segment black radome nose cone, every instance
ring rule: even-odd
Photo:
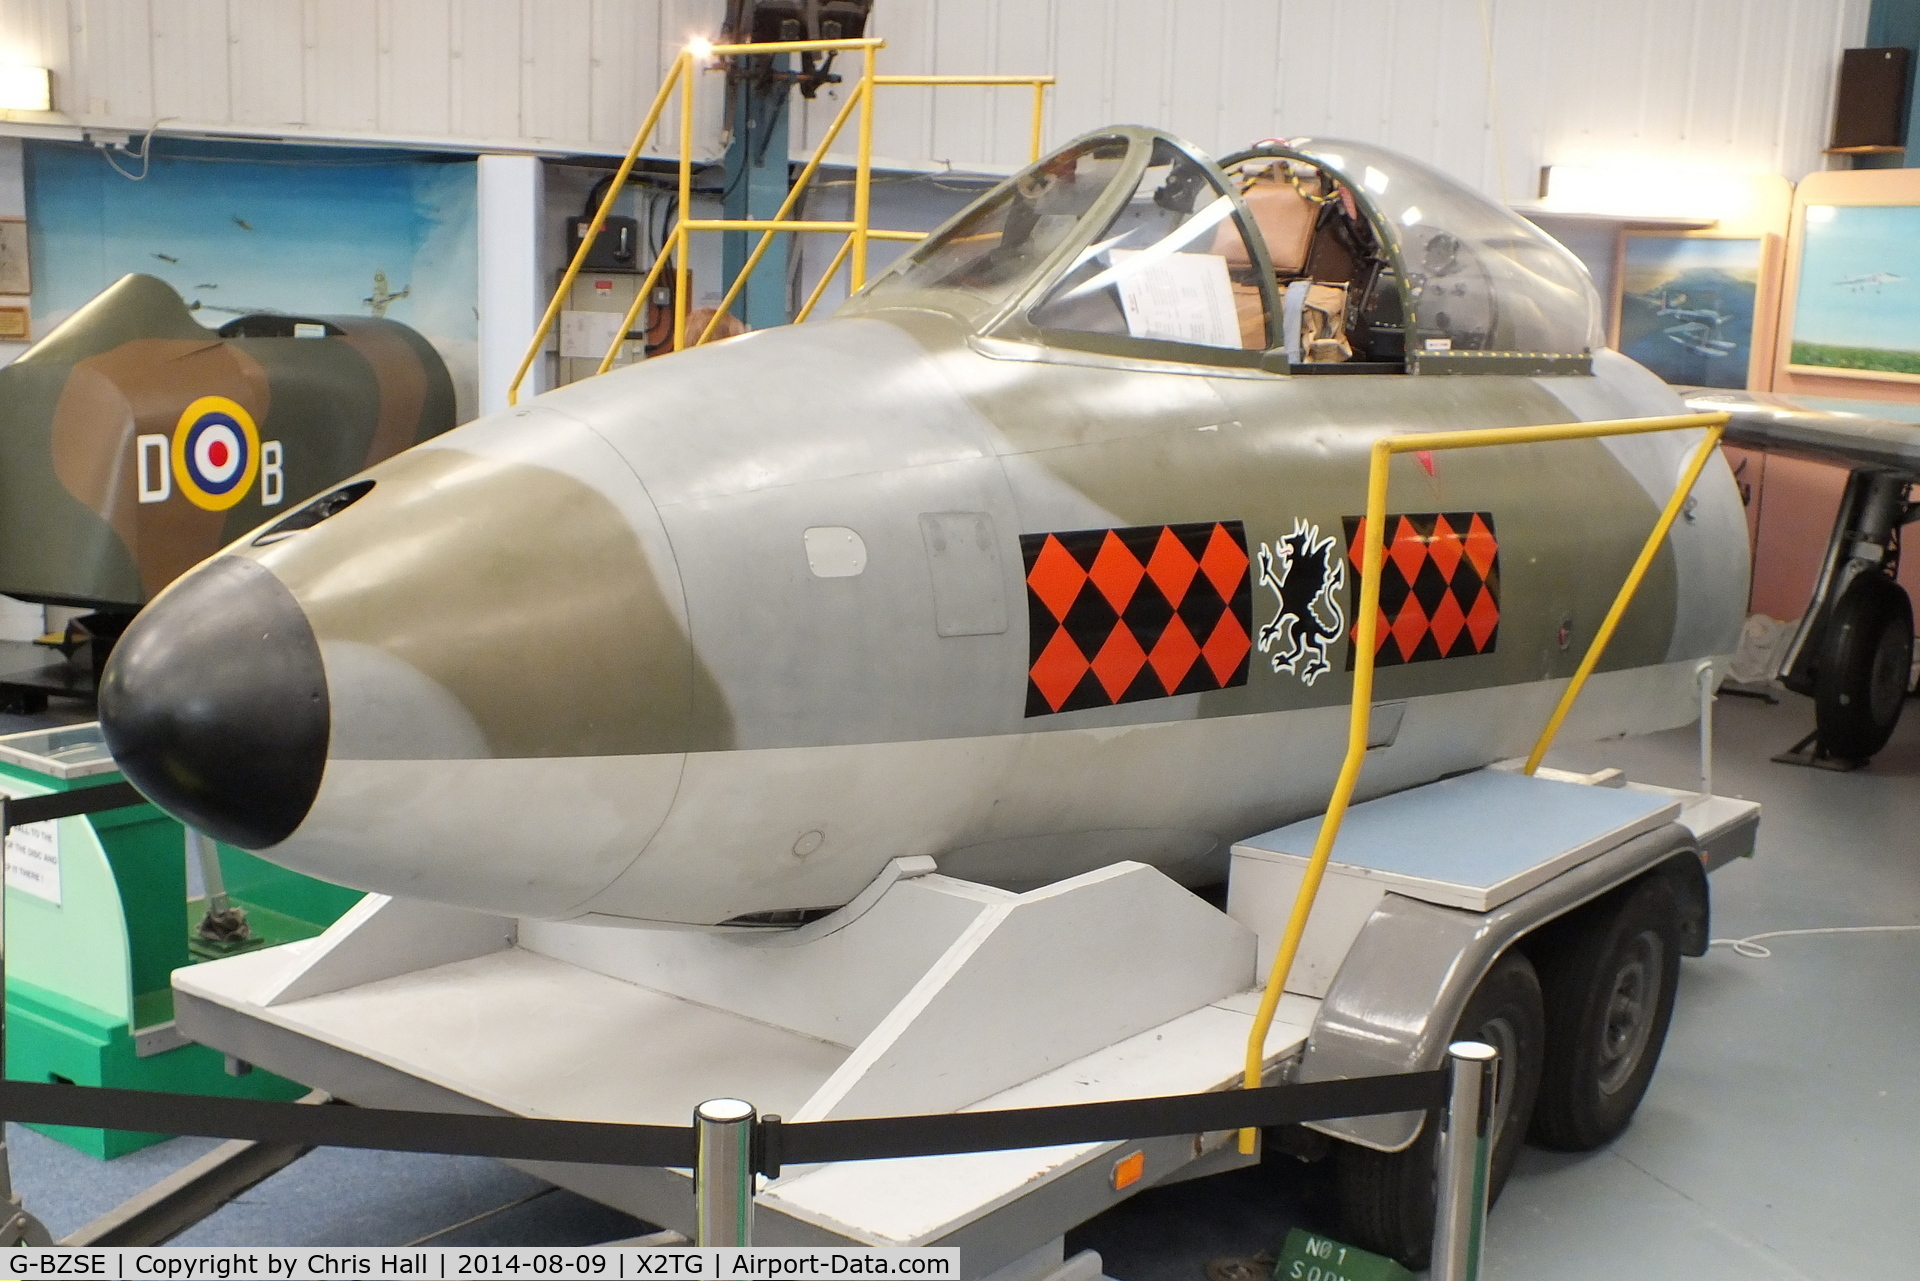
[[[134,619],[108,661],[97,699],[102,731],[118,767],[139,791],[169,813],[210,836],[241,848],[260,849],[277,844],[297,829],[314,800],[324,772],[330,727],[327,687],[318,643],[296,599],[274,575],[253,560],[225,555],[186,575]]]

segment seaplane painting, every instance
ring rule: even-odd
[[[1734,319],[1732,315],[1716,310],[1711,306],[1689,307],[1686,295],[1676,295],[1663,291],[1655,315],[1678,322],[1662,331],[1665,339],[1706,358],[1723,358],[1738,350],[1741,344],[1720,337],[1721,326]]]
[[[1625,241],[1616,347],[1671,383],[1728,388],[1746,387],[1753,342],[1755,306],[1762,270],[1764,244],[1760,238],[1702,238],[1667,235],[1629,235]]]

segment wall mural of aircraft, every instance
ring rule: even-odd
[[[1904,277],[1895,273],[1882,271],[1840,278],[1835,284],[1855,292],[1859,292],[1869,288],[1878,293],[1883,285],[1904,282]]]

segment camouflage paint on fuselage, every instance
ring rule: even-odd
[[[128,633],[103,690],[103,725],[128,773],[207,825],[233,820],[278,862],[347,884],[509,914],[698,924],[847,902],[894,857],[929,854],[952,876],[1023,886],[1135,857],[1194,884],[1220,875],[1229,843],[1323,806],[1345,742],[1350,617],[1321,613],[1324,666],[1287,668],[1256,648],[1240,682],[1035,714],[1025,541],[1060,531],[1227,530],[1244,541],[1232,591],[1257,629],[1283,604],[1259,560],[1306,530],[1346,563],[1346,521],[1362,509],[1369,447],[1384,434],[1677,413],[1675,396],[1632,362],[1605,352],[1558,358],[1552,372],[1294,374],[1241,361],[1080,349],[997,336],[1002,320],[966,300],[869,292],[831,321],[756,333],[575,384],[446,434],[365,473],[372,487],[309,528],[237,543],[228,554],[265,568],[232,604],[311,635],[314,664],[289,676],[280,651],[239,637],[220,655],[166,643],[194,626],[162,596]],[[1404,704],[1398,739],[1369,756],[1359,790],[1375,796],[1526,750],[1645,538],[1697,434],[1451,452],[1394,461],[1390,512],[1486,514],[1498,532],[1498,643],[1378,672],[1375,699]],[[1746,588],[1746,528],[1730,475],[1716,462],[1672,533],[1568,729],[1598,735],[1666,728],[1693,717],[1700,661],[1723,663],[1737,640]],[[192,763],[235,739],[280,751],[260,725],[308,685],[325,693],[331,721],[281,783],[306,798],[294,824],[251,823],[246,792]],[[203,726],[178,726],[156,691],[242,669],[264,673]],[[1097,227],[1065,245],[1005,306],[1015,317]],[[842,565],[815,563],[809,533],[860,552]]]
[[[116,282],[0,373],[0,592],[31,600],[132,611],[195,564],[274,514],[289,510],[335,482],[453,426],[453,389],[443,363],[429,343],[403,324],[359,317],[246,316],[215,332],[198,324],[171,288],[153,277],[131,275]],[[230,505],[211,507],[194,502],[157,445],[141,457],[140,437],[174,439],[185,410],[206,396],[231,401],[251,420],[259,443],[276,442],[274,455]],[[317,336],[292,337],[296,323]]]

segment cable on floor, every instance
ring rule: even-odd
[[[1739,955],[1755,959],[1764,959],[1772,956],[1771,950],[1761,945],[1760,940],[1794,936],[1828,935],[1870,933],[1920,932],[1920,925],[1881,925],[1873,926],[1811,928],[1765,932],[1738,939],[1720,938],[1710,940],[1710,946],[1728,945]]]
[[[549,1186],[542,1189],[406,1243],[402,1248],[421,1246],[438,1238],[491,1217],[553,1193],[559,1190],[557,1186]]]

